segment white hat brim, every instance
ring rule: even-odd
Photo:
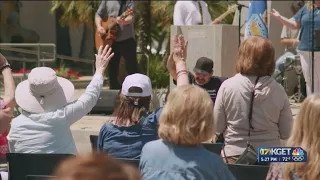
[[[43,98],[43,104],[40,104],[41,97],[36,97],[31,93],[29,84],[28,80],[26,80],[18,84],[16,88],[15,97],[16,102],[20,108],[28,112],[33,113],[40,113],[51,112],[61,108],[68,104],[73,96],[74,92],[74,86],[71,81],[68,80],[64,78],[58,77],[57,76],[58,85],[54,91]]]

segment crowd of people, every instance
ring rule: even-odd
[[[212,99],[210,92],[206,91],[197,81],[205,83],[211,82],[213,78],[205,78],[213,75],[212,69],[201,70],[201,64],[211,61],[206,58],[200,58],[194,70],[195,76],[188,72],[186,66],[187,46],[183,36],[174,36],[172,53],[168,60],[168,68],[177,86],[169,95],[165,105],[153,112],[149,111],[152,87],[149,77],[138,73],[127,76],[122,84],[113,118],[102,126],[98,140],[98,153],[85,156],[78,156],[63,163],[57,170],[55,176],[60,179],[111,179],[235,179],[226,164],[235,164],[247,147],[248,131],[251,131],[250,138],[250,145],[256,149],[261,146],[274,147],[280,146],[280,140],[285,140],[289,138],[288,146],[300,146],[308,152],[309,161],[303,164],[271,164],[269,179],[283,178],[291,176],[303,179],[318,179],[316,160],[319,155],[317,139],[319,135],[317,129],[319,125],[317,120],[320,116],[318,106],[320,99],[319,95],[309,96],[302,105],[298,118],[294,123],[288,99],[282,86],[271,76],[275,69],[274,48],[269,40],[256,36],[251,37],[242,42],[239,49],[236,66],[237,74],[221,82],[216,97]],[[10,67],[5,57],[1,55],[1,69],[4,79],[5,89],[4,108],[1,112],[1,130],[10,129],[8,139],[10,152],[23,153],[37,153],[78,154],[70,130],[70,126],[91,111],[96,103],[103,85],[103,77],[110,60],[113,56],[112,49],[107,46],[100,48],[96,57],[96,72],[84,93],[76,101],[70,101],[74,91],[73,85],[69,80],[56,76],[55,71],[48,67],[39,67],[32,69],[26,80],[18,84],[16,90],[12,77]],[[206,150],[201,144],[205,142],[214,142],[217,133],[223,135],[225,145],[220,156]],[[140,160],[140,171],[116,160],[120,158],[135,159]],[[11,112],[16,103],[21,108],[21,114],[13,119],[10,126]]]
[[[306,56],[312,49],[308,40],[308,30],[310,25],[305,16],[310,16],[310,3],[300,9],[292,19],[287,19],[274,10],[271,15],[287,26],[296,29],[305,29],[299,33],[303,39],[297,40],[292,36],[285,44],[294,46],[298,43],[298,50],[302,57],[301,61],[302,69],[306,79],[308,96],[302,104],[298,117],[294,120],[287,95],[284,89],[273,77],[276,68],[275,51],[270,40],[257,36],[249,37],[240,43],[236,64],[236,74],[231,77],[219,77],[214,75],[214,61],[206,57],[199,58],[192,72],[188,71],[186,63],[188,44],[182,35],[173,36],[171,53],[167,62],[167,68],[176,86],[170,93],[164,106],[151,112],[150,107],[152,91],[151,79],[147,76],[136,72],[136,59],[131,65],[127,63],[127,69],[130,73],[124,80],[121,86],[116,79],[119,56],[127,54],[127,62],[131,57],[130,52],[123,52],[124,46],[134,50],[133,26],[125,26],[132,22],[132,16],[118,21],[126,28],[112,46],[101,46],[95,56],[95,73],[85,91],[78,99],[73,101],[74,87],[71,81],[57,76],[55,71],[48,67],[38,67],[31,70],[27,80],[19,83],[16,88],[11,72],[10,65],[4,56],[0,54],[0,71],[3,75],[5,95],[0,102],[0,133],[9,132],[7,137],[9,152],[18,153],[67,154],[77,155],[61,163],[53,175],[58,180],[106,180],[197,179],[211,179],[232,180],[236,179],[228,168],[227,164],[241,164],[245,153],[249,150],[256,152],[259,147],[282,147],[281,141],[286,141],[286,146],[303,148],[307,152],[308,161],[304,163],[281,163],[261,164],[254,159],[250,164],[270,166],[266,180],[313,180],[320,179],[319,167],[320,149],[319,141],[320,95],[311,93],[310,77],[306,75],[310,68],[310,58]],[[120,89],[112,119],[101,126],[95,153],[84,155],[79,155],[69,127],[89,113],[96,104],[103,86],[105,72],[108,67],[109,71],[111,89]],[[104,1],[100,6],[96,20],[98,31],[104,31],[100,24],[104,16],[116,15],[124,7],[134,7],[130,0],[120,6],[114,1]],[[220,156],[205,149],[201,143],[207,142],[214,143],[219,140],[224,143]],[[125,163],[119,159],[129,159],[140,160],[139,169]],[[181,15],[177,4],[175,21],[182,24]],[[21,115],[13,118],[12,113],[17,104]],[[204,23],[200,16],[200,23],[213,24],[220,23],[207,18]],[[318,83],[316,72],[315,87],[317,93]],[[190,1],[187,7],[191,8],[194,2]],[[116,9],[110,8],[117,5]]]

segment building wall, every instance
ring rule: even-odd
[[[27,29],[33,30],[37,32],[39,34],[40,38],[39,44],[40,43],[56,43],[56,35],[55,30],[56,32],[55,23],[55,16],[49,13],[51,6],[51,1],[22,1],[22,6],[20,9],[20,22],[21,26]]]
[[[51,1],[22,1],[22,6],[20,9],[20,20],[21,26],[27,29],[34,30],[39,34],[40,38],[39,43],[52,43],[56,44],[56,32],[55,15],[50,13],[50,10],[52,6]],[[80,48],[82,37],[83,28],[81,27],[78,29],[71,27],[70,30],[70,34],[72,53],[72,57],[78,57],[80,50]]]

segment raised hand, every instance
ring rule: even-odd
[[[185,41],[183,35],[178,35],[180,36],[175,36],[173,39],[173,54],[172,56],[173,60],[175,63],[180,62],[185,62],[186,60],[187,55],[187,51],[188,41]]]
[[[103,74],[107,67],[109,62],[114,55],[115,54],[110,52],[112,52],[111,46],[110,48],[109,45],[104,46],[106,47],[101,46],[99,47],[98,54],[95,54],[96,60],[95,64],[96,66],[96,71]]]
[[[7,59],[0,53],[0,67],[1,67],[6,64],[8,63]]]
[[[279,18],[281,16],[279,12],[274,9],[272,9],[272,12],[271,10],[270,15],[276,18]]]

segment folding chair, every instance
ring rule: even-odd
[[[26,180],[54,180],[52,179],[56,177],[55,176],[51,176],[39,175],[27,175],[26,178]]]
[[[117,158],[119,160],[123,162],[134,166],[139,169],[139,166],[140,160],[131,159]]]
[[[216,144],[210,143],[203,143],[201,144],[205,147],[204,148],[211,152],[218,154],[220,156],[223,145],[222,143],[214,143]]]
[[[269,166],[251,165],[230,164],[227,164],[227,165],[229,169],[237,180],[265,180],[267,176],[269,170]]]
[[[96,135],[90,135],[90,141],[92,149],[92,150],[96,150],[97,149],[98,141],[98,136]]]
[[[51,175],[60,163],[67,158],[75,155],[67,154],[40,154],[18,153],[7,153],[6,157],[8,164],[9,179],[12,180],[21,180],[26,179],[27,174],[28,175]]]

